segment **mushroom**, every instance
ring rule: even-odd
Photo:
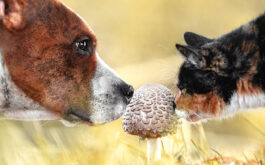
[[[160,138],[167,135],[176,133],[177,127],[178,118],[175,112],[174,100],[174,96],[169,89],[162,85],[156,84],[147,84],[137,90],[134,95],[126,109],[126,111],[123,117],[123,127],[124,131],[130,134],[139,136],[142,139],[147,139],[147,157],[149,161],[152,159],[158,160],[161,159],[161,140]]]

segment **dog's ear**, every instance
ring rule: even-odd
[[[191,46],[198,47],[199,47],[209,42],[213,41],[213,40],[200,35],[196,34],[192,32],[185,32],[184,35],[184,39],[187,44]]]
[[[184,56],[185,60],[186,61],[200,68],[201,68],[206,65],[204,64],[206,63],[205,58],[197,51],[199,50],[190,46],[185,46],[178,44],[176,44],[176,47],[180,53]]]
[[[7,29],[11,31],[20,29],[24,27],[23,16],[23,12],[25,5],[25,4],[24,0],[0,0],[0,20]]]

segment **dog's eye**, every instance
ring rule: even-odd
[[[82,54],[92,55],[93,53],[93,48],[91,44],[91,40],[87,39],[83,39],[85,40],[81,40],[74,42],[74,46],[76,50],[78,50],[79,53]]]
[[[81,41],[77,42],[76,43],[76,47],[84,51],[88,51],[88,39],[84,40]]]

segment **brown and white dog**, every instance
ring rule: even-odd
[[[177,85],[179,94],[176,100],[177,109],[181,110],[182,109],[188,110],[189,114],[187,117],[189,121],[194,121],[213,118],[219,118],[232,115],[240,111],[253,108],[265,107],[265,13],[259,17],[235,30],[229,33],[215,39],[210,39],[194,33],[188,32],[184,34],[184,38],[188,46],[177,44],[176,47],[184,57],[185,61],[181,67],[178,77],[178,83]],[[182,114],[182,111],[177,111],[177,113]]]
[[[60,2],[56,0],[0,0],[0,104],[0,113],[1,118],[24,120],[43,120],[60,119],[72,122],[84,122],[92,124],[99,124],[109,122],[119,118],[123,113],[126,106],[133,94],[133,87],[127,84],[100,59],[96,51],[96,38],[93,32],[84,20]]]

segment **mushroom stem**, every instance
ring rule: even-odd
[[[161,138],[150,138],[148,139],[147,140],[147,159],[148,161],[153,160],[160,160],[161,158],[161,150],[162,146],[161,142]]]
[[[186,161],[190,163],[201,162],[206,158],[207,158],[208,154],[209,148],[205,134],[202,123],[192,124],[186,121],[184,122],[183,123],[183,127],[184,137],[186,145],[186,150],[187,154],[186,157]]]

